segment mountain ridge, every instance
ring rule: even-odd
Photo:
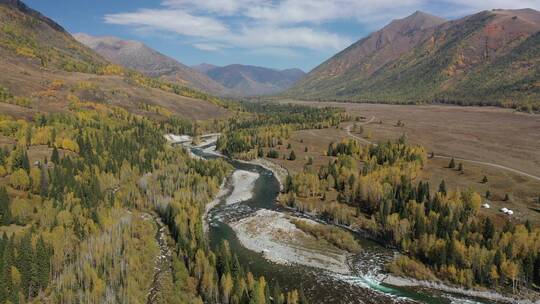
[[[315,99],[402,103],[430,102],[435,101],[467,104],[471,103],[510,104],[529,103],[539,96],[538,87],[532,76],[539,70],[538,55],[532,56],[530,60],[524,63],[528,68],[518,69],[510,68],[506,62],[512,51],[528,39],[532,39],[532,44],[528,51],[534,52],[536,44],[535,36],[540,30],[540,12],[530,9],[521,10],[500,10],[484,11],[455,20],[444,21],[440,18],[419,12],[405,18],[393,21],[386,26],[362,39],[337,54],[317,67],[284,94],[289,97]],[[470,87],[469,80],[474,76],[482,89],[476,90]],[[486,67],[506,65],[507,72]],[[526,92],[522,88],[528,85],[533,89]],[[502,92],[499,87],[507,87]],[[483,82],[477,79],[485,77]]]
[[[194,67],[204,72],[211,78],[232,91],[234,95],[243,96],[270,95],[279,93],[287,89],[304,76],[305,72],[300,69],[295,68],[280,70],[257,66],[240,64],[233,64],[221,67],[203,63]]]
[[[126,40],[112,36],[93,36],[83,33],[78,33],[73,36],[82,43],[86,45],[110,61],[128,68],[136,70],[150,77],[162,78],[162,79],[198,89],[217,95],[226,95],[228,90],[205,75],[154,49],[141,42],[133,40]]]

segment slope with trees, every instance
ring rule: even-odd
[[[374,33],[335,56],[311,72],[285,95],[303,99],[312,99],[391,103],[414,103],[439,102],[466,105],[494,105],[534,110],[538,110],[539,91],[538,82],[539,69],[538,62],[538,33],[540,29],[540,12],[530,9],[517,10],[499,10],[485,11],[456,20],[444,22],[439,18],[418,12],[406,18],[394,21],[380,31]]]

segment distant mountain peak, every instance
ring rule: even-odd
[[[224,87],[211,79],[206,75],[181,63],[176,60],[161,53],[149,47],[141,42],[132,40],[125,40],[117,37],[107,36],[100,37],[81,33],[73,35],[77,40],[91,48],[104,57],[112,62],[141,72],[152,77],[161,77],[169,81],[175,82],[214,94],[219,95],[223,95],[227,93]]]
[[[417,11],[412,14],[404,18],[394,20],[382,30],[386,30],[391,29],[404,33],[415,31],[422,30],[436,26],[446,22],[446,19],[421,11]]]

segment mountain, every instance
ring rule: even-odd
[[[192,66],[193,69],[205,74],[209,71],[213,69],[218,68],[218,66],[210,64],[204,63],[200,63],[202,64]]]
[[[60,25],[17,0],[0,0],[0,77],[0,113],[21,117],[32,117],[39,112],[51,113],[67,111],[70,104],[77,100],[111,104],[120,106],[131,112],[143,115],[163,116],[161,108],[165,108],[169,112],[188,118],[205,119],[224,115],[228,112],[218,105],[216,100],[212,97],[187,88],[169,85],[128,70],[112,65],[109,61],[76,40]]]
[[[77,40],[89,47],[111,62],[139,71],[147,76],[160,78],[178,83],[214,94],[218,95],[222,95],[226,92],[225,88],[211,79],[203,73],[201,73],[153,49],[138,41],[124,40],[114,37],[99,37],[91,36],[87,34],[80,33],[73,35]]]
[[[292,97],[303,98],[376,102],[409,103],[437,101],[465,104],[485,104],[528,103],[540,99],[540,12],[530,9],[517,10],[499,10],[485,11],[450,22],[419,11],[406,18],[392,21],[389,25],[352,45],[316,68],[284,94]]]
[[[194,68],[206,73],[211,78],[232,91],[235,95],[246,96],[269,95],[279,93],[289,88],[306,74],[299,69],[276,70],[267,68],[254,66],[235,64],[222,67],[218,67],[206,64],[202,64]]]

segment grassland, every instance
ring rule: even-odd
[[[364,126],[366,136],[370,131],[373,142],[397,138],[405,134],[411,143],[420,144],[439,155],[445,155],[496,163],[520,170],[540,177],[540,116],[516,112],[510,110],[491,107],[424,106],[379,105],[373,104],[327,103],[320,103],[306,102],[315,106],[326,106],[331,105],[344,107],[348,114],[362,116],[368,118],[375,117],[374,123]],[[400,120],[404,123],[404,127],[395,127]]]
[[[365,118],[358,123],[364,129],[360,135],[359,128],[353,134],[372,142],[395,139],[405,134],[411,143],[420,144],[437,155],[444,155],[499,164],[540,177],[540,116],[525,114],[497,108],[438,106],[406,106],[336,103],[306,103],[316,106],[329,105],[345,107],[349,114]],[[503,223],[505,216],[498,210],[503,207],[511,208],[515,212],[514,219],[524,220],[529,219],[535,225],[540,225],[540,204],[538,200],[540,193],[540,181],[504,169],[463,161],[463,172],[448,168],[449,159],[429,159],[419,179],[428,180],[434,192],[443,178],[450,189],[472,189],[483,195],[489,190],[491,195],[487,201],[492,207],[488,209],[482,209],[482,213],[491,216],[496,223]],[[280,158],[271,160],[287,168],[291,172],[301,172],[306,165],[308,158],[314,159],[311,167],[316,170],[320,165],[327,164],[330,159],[325,154],[329,143],[341,141],[349,136],[345,129],[352,123],[342,124],[341,129],[303,130],[295,132],[291,138],[275,149],[280,152]],[[296,160],[283,159],[283,155],[288,156],[292,149],[296,155]],[[335,193],[327,193],[327,200],[335,199]],[[511,201],[504,201],[507,194],[511,197]],[[487,184],[482,182],[484,175],[488,180]],[[398,127],[398,120],[404,125]],[[456,169],[460,162],[456,160]]]

